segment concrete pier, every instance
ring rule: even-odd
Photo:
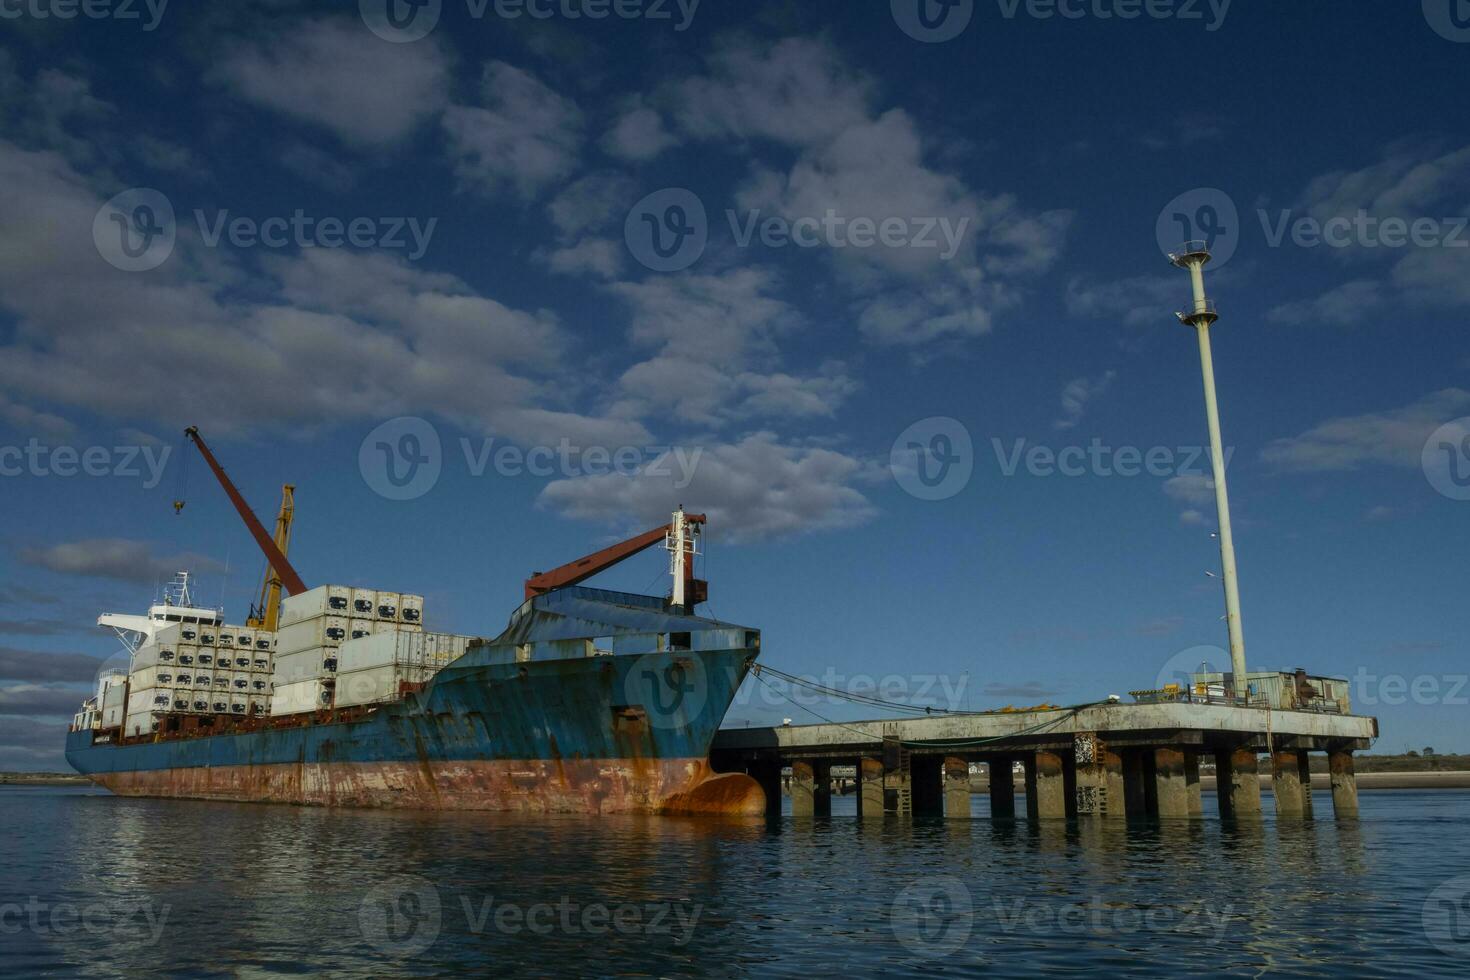
[[[1356,817],[1358,813],[1358,792],[1352,750],[1345,748],[1335,748],[1328,751],[1329,771],[1335,815],[1340,818],[1347,817]]]
[[[970,812],[966,779],[970,765],[985,761],[992,771],[990,814],[996,821],[1017,819],[1012,763],[1019,760],[1025,770],[1026,820],[1201,818],[1200,755],[1216,758],[1221,814],[1246,819],[1257,817],[1262,809],[1259,755],[1267,755],[1280,813],[1293,818],[1309,814],[1311,780],[1306,768],[1308,752],[1329,753],[1334,806],[1340,818],[1357,814],[1357,787],[1352,752],[1370,747],[1378,732],[1376,718],[1325,712],[1261,708],[1196,702],[1170,701],[1127,704],[1112,702],[1074,708],[928,716],[863,722],[722,730],[715,739],[710,758],[717,772],[749,772],[767,792],[767,814],[780,814],[781,770],[790,766],[791,813],[804,817],[830,814],[830,765],[855,766],[858,812],[864,817],[961,815]],[[955,745],[976,745],[973,752],[955,751]]]

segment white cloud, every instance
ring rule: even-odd
[[[1383,307],[1385,299],[1382,285],[1372,280],[1355,280],[1334,288],[1313,299],[1283,304],[1271,310],[1267,317],[1270,322],[1293,325],[1314,325],[1350,326],[1362,323],[1377,315]]]
[[[1094,378],[1085,377],[1074,379],[1065,386],[1061,395],[1062,416],[1053,423],[1055,429],[1062,430],[1074,428],[1081,420],[1090,401],[1106,393],[1116,378],[1116,372],[1111,370]]]
[[[665,126],[663,117],[658,111],[643,104],[641,97],[635,96],[624,108],[622,112],[603,136],[600,145],[610,155],[622,160],[636,163],[649,161],[676,144],[678,140]]]
[[[132,583],[150,584],[172,576],[182,568],[202,572],[219,572],[224,567],[219,561],[193,553],[155,554],[151,543],[119,538],[99,538],[58,544],[42,548],[24,547],[18,550],[18,558],[26,564],[62,574],[113,579]]]
[[[863,465],[858,459],[829,449],[800,447],[782,443],[775,435],[764,432],[750,435],[737,442],[685,449],[685,460],[692,462],[692,481],[680,487],[682,467],[670,458],[666,476],[609,474],[556,481],[542,491],[539,502],[568,516],[624,524],[662,521],[679,503],[696,501],[720,535],[736,541],[786,536],[818,530],[849,527],[868,521],[876,512],[867,499],[849,484],[859,478]]]
[[[432,36],[411,44],[384,44],[353,18],[331,18],[298,23],[263,40],[236,42],[224,51],[209,77],[248,101],[303,121],[325,127],[349,144],[377,148],[399,140],[440,111],[446,101],[450,57]]]
[[[1452,388],[1436,392],[1400,409],[1330,419],[1296,436],[1273,441],[1262,452],[1262,460],[1284,470],[1303,472],[1351,471],[1370,464],[1418,468],[1425,440],[1442,424],[1470,411],[1470,391]]]
[[[1144,275],[1108,283],[1092,284],[1078,278],[1071,279],[1067,285],[1065,301],[1069,315],[1104,320],[1119,320],[1127,326],[1138,327],[1161,323],[1176,323],[1173,312],[1185,307],[1189,298],[1188,281],[1178,276],[1158,275]]]
[[[1210,506],[1215,504],[1214,483],[1211,478],[1198,474],[1185,474],[1170,478],[1164,483],[1163,490],[1167,496],[1198,508]]]
[[[602,238],[587,238],[571,246],[555,249],[545,253],[544,260],[552,271],[565,275],[589,275],[605,280],[614,280],[622,273],[624,265],[624,248],[622,243]]]
[[[585,418],[568,402],[580,389],[560,382],[566,336],[552,313],[514,309],[476,293],[454,276],[429,272],[382,254],[321,248],[265,259],[261,277],[226,250],[206,250],[182,233],[171,258],[149,274],[122,273],[103,262],[91,239],[92,220],[101,202],[86,180],[55,154],[25,152],[0,140],[0,253],[0,305],[18,318],[18,327],[0,349],[0,380],[10,404],[78,407],[124,423],[176,424],[181,414],[220,434],[329,425],[406,413],[429,413],[525,442],[554,442],[560,437],[613,440],[612,445],[639,444],[650,436],[636,421]],[[219,397],[227,379],[231,397]]]
[[[1019,303],[1021,282],[1051,267],[1071,219],[1067,212],[1028,213],[1011,195],[984,195],[925,163],[926,148],[913,118],[901,108],[875,109],[877,85],[845,64],[831,44],[794,37],[765,47],[741,38],[729,43],[709,59],[708,74],[684,80],[675,91],[680,126],[694,139],[769,143],[796,155],[789,169],[755,164],[736,198],[742,211],[824,222],[830,213],[843,222],[900,220],[909,223],[903,244],[881,243],[869,248],[839,247],[829,240],[827,254],[851,294],[860,331],[873,343],[914,346],[940,337],[977,335],[990,330],[994,313]]]
[[[485,66],[480,91],[480,106],[455,105],[446,110],[442,121],[448,135],[456,175],[467,185],[488,196],[499,196],[511,188],[523,199],[530,200],[545,186],[568,177],[577,166],[583,126],[582,113],[572,101],[555,92],[529,73],[503,62],[493,60]]]

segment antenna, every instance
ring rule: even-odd
[[[1190,311],[1176,313],[1180,322],[1195,329],[1198,341],[1210,438],[1225,596],[1227,625],[1234,685],[1233,697],[1241,701],[1247,686],[1247,678],[1236,562],[1230,518],[1225,466],[1209,329],[1220,318],[1216,306],[1205,294],[1203,268],[1212,258],[1206,241],[1190,241],[1183,244],[1179,252],[1170,254],[1171,263],[1190,272],[1193,294],[1193,305]]]

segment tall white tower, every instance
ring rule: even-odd
[[[1191,311],[1176,314],[1181,323],[1193,327],[1197,335],[1201,361],[1210,440],[1217,511],[1232,674],[1234,678],[1233,697],[1243,701],[1247,696],[1246,666],[1236,562],[1230,516],[1225,464],[1209,332],[1210,326],[1219,319],[1217,308],[1206,296],[1203,278],[1203,267],[1212,257],[1205,241],[1191,241],[1184,244],[1179,252],[1169,255],[1174,264],[1189,271],[1193,289],[1193,306]]]

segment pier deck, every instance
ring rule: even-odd
[[[1029,819],[1156,817],[1186,819],[1203,815],[1199,773],[1201,758],[1216,765],[1222,816],[1247,819],[1261,813],[1260,756],[1266,755],[1278,817],[1310,817],[1312,805],[1308,752],[1327,752],[1335,813],[1350,817],[1358,811],[1352,752],[1369,747],[1379,732],[1375,717],[1227,704],[1171,701],[1144,703],[1102,703],[1073,708],[927,716],[869,721],[721,730],[711,753],[717,770],[748,772],[766,788],[768,811],[779,813],[782,770],[789,766],[793,816],[829,814],[832,764],[855,767],[860,815],[867,817],[895,814],[969,816],[970,764],[988,764],[992,817],[1003,819],[1016,817],[1012,770],[1017,763],[1025,772],[1025,816]]]

